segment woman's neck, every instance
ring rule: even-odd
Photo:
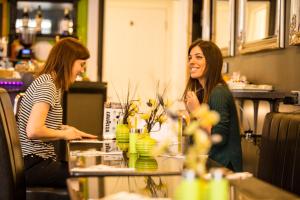
[[[57,89],[60,90],[61,89],[59,83],[57,81],[57,76],[55,72],[51,72],[50,74],[54,82]]]
[[[51,72],[50,74],[53,80],[56,80],[56,73],[55,72]]]
[[[198,80],[200,84],[203,88],[205,88],[206,80],[205,78],[199,78]]]

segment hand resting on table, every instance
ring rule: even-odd
[[[64,130],[66,134],[65,133],[65,138],[63,139],[67,140],[82,139],[96,139],[97,137],[97,136],[90,134],[84,132],[79,130],[74,127],[66,125],[63,125],[62,128],[62,130]]]

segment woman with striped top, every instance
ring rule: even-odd
[[[25,168],[26,182],[27,186],[43,186],[66,187],[66,179],[69,175],[68,170],[68,162],[56,161],[56,155],[54,151],[54,147],[51,141],[58,140],[68,140],[86,138],[96,138],[96,136],[90,135],[70,126],[62,125],[62,115],[61,96],[62,92],[67,91],[72,83],[75,82],[77,75],[83,72],[86,65],[86,61],[89,57],[89,51],[78,40],[71,38],[65,38],[56,43],[52,49],[44,66],[38,77],[32,83],[26,91],[25,96],[21,99],[20,108],[17,116],[17,122]]]

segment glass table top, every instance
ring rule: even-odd
[[[128,197],[132,195],[142,195],[132,197],[132,199],[164,198],[169,199],[173,199],[178,187],[182,182],[182,172],[184,168],[184,157],[179,155],[171,156],[145,157],[138,157],[137,155],[124,153],[119,151],[109,151],[103,150],[103,145],[100,147],[102,143],[97,143],[92,147],[90,143],[87,149],[81,142],[80,145],[74,148],[69,146],[69,161],[70,171],[72,178],[68,178],[68,189],[72,200],[83,199],[100,199],[108,197],[104,199],[118,199],[115,195],[120,195],[122,200],[124,196]],[[254,177],[252,178],[229,180],[229,186],[228,192],[231,199],[263,200],[268,199],[274,199],[299,200],[300,198],[281,189],[277,188]],[[220,167],[220,165],[212,160],[208,159],[207,164],[208,169],[214,167]]]

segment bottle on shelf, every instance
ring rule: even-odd
[[[29,21],[29,17],[28,8],[26,7],[23,8],[22,19],[22,27],[28,27]]]
[[[2,37],[2,39],[0,36],[0,60],[7,57],[7,47],[8,41],[6,37]]]
[[[73,22],[70,15],[70,10],[67,8],[65,8],[64,11],[64,17],[61,22],[60,25],[60,34],[64,35],[64,36],[68,35],[72,35],[73,31]]]
[[[36,27],[35,28],[36,33],[41,33],[42,31],[42,26],[41,28],[42,21],[43,19],[41,6],[39,4],[36,15],[35,16]]]

